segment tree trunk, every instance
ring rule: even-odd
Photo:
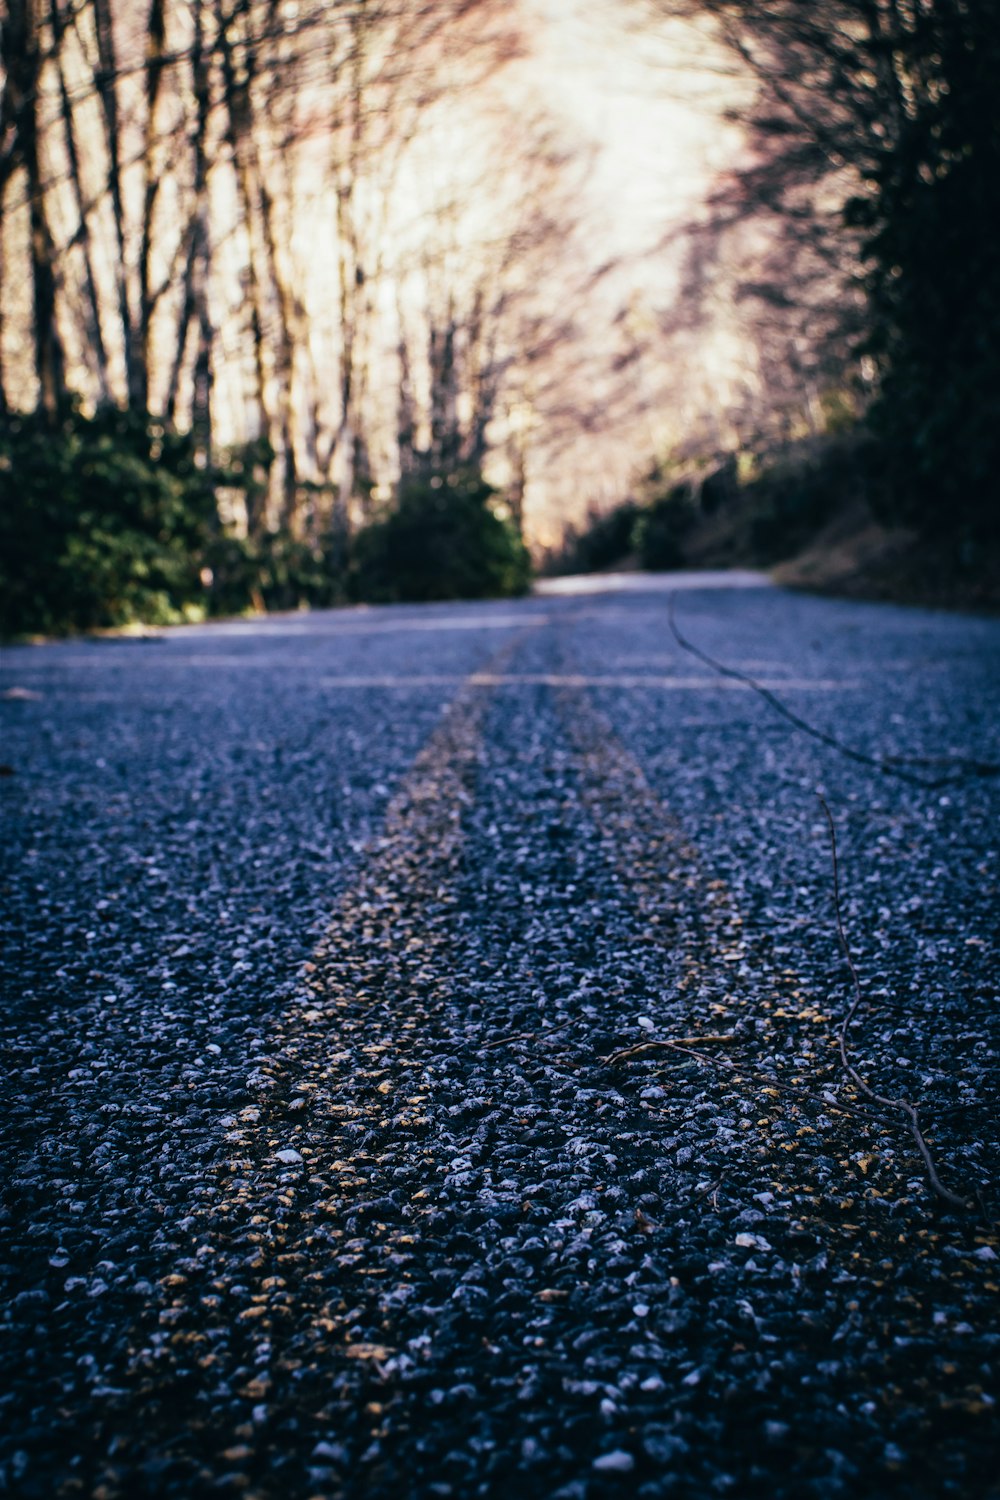
[[[211,268],[211,251],[208,192],[208,162],[205,147],[211,103],[209,61],[204,42],[204,0],[194,0],[194,44],[192,54],[193,89],[196,102],[196,120],[193,146],[195,211],[193,245],[193,270],[192,295],[197,334],[192,410],[192,429],[196,445],[196,457],[206,468],[212,459],[212,400],[214,332],[210,314],[209,287]]]
[[[75,120],[61,52],[65,29],[65,20],[60,7],[60,0],[51,0],[50,15],[57,56],[61,117],[78,225],[74,240],[80,246],[83,262],[86,335],[95,359],[100,398],[104,402],[109,396],[108,358],[102,330],[100,305],[93,265],[93,249],[88,210],[84,197]]]
[[[156,117],[164,66],[165,40],[165,0],[150,0],[147,29],[146,64],[146,112],[143,166],[144,174],[144,198],[138,271],[139,281],[139,348],[137,357],[141,375],[136,382],[136,391],[143,390],[147,404],[150,385],[151,355],[151,326],[156,300],[151,284],[151,261],[154,217],[161,179],[156,170]]]
[[[257,392],[257,416],[259,430],[274,452],[274,419],[271,411],[265,337],[265,306],[259,266],[263,254],[259,234],[259,203],[255,190],[251,144],[252,117],[249,93],[249,76],[253,61],[253,52],[247,51],[245,78],[239,80],[234,62],[232,40],[229,33],[230,16],[222,25],[219,38],[226,109],[226,135],[231,150],[237,189],[247,236],[247,263],[246,268],[252,356]],[[257,537],[267,525],[273,463],[268,465],[267,489],[253,490],[253,498],[248,498],[247,526],[250,537]]]
[[[258,162],[257,170],[263,226],[271,276],[278,300],[279,314],[275,356],[279,403],[279,430],[283,467],[282,471],[283,485],[281,520],[285,526],[293,526],[296,519],[296,502],[298,483],[294,423],[294,352],[291,329],[297,320],[293,296],[281,270],[275,224],[274,205]]]
[[[117,251],[115,273],[124,354],[129,406],[144,412],[149,402],[144,371],[137,346],[136,333],[128,286],[126,221],[122,187],[122,150],[117,88],[117,59],[109,0],[93,0],[98,49],[98,68],[95,74],[95,85],[101,101],[108,158],[108,185],[112,206]]]
[[[211,317],[209,290],[211,270],[211,250],[208,191],[208,160],[204,145],[211,102],[209,62],[204,39],[204,0],[195,0],[193,13],[194,37],[191,53],[191,84],[196,106],[192,143],[193,157],[193,200],[187,234],[187,251],[182,282],[182,303],[177,325],[174,357],[169,385],[166,419],[172,426],[176,421],[179,382],[190,344],[194,341],[193,391],[191,421],[198,463],[207,467],[211,463],[213,434],[211,398],[214,374],[214,328]]]
[[[11,140],[4,165],[4,182],[19,165],[25,169],[29,207],[29,256],[31,268],[32,342],[40,405],[50,419],[54,419],[65,393],[65,360],[56,321],[55,246],[48,219],[39,158],[39,136],[41,55],[37,6],[42,0],[8,0],[6,24],[0,30],[0,61],[5,69],[4,112]]]

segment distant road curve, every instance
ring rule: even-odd
[[[533,592],[542,596],[618,593],[651,593],[681,590],[772,588],[774,584],[768,573],[744,569],[651,572],[635,571],[571,575],[537,580]]]

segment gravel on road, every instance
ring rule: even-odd
[[[814,728],[877,760],[896,757],[929,786],[878,772],[795,728],[757,693],[683,651],[669,628],[669,581],[641,579],[607,593],[569,588],[518,602],[356,610],[163,631],[156,639],[83,641],[6,650],[0,687],[4,825],[2,1329],[0,1492],[26,1497],[422,1497],[983,1496],[997,1494],[1000,1376],[997,937],[998,625],[987,620],[794,596],[745,578],[685,579],[675,607],[686,640],[762,685]],[[837,1034],[856,994],[838,941],[823,798],[837,831],[843,924],[862,995],[844,1042],[864,1089],[844,1073]],[[922,1137],[960,1212],[934,1192],[900,1099],[919,1105]]]

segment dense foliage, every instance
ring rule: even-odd
[[[218,614],[330,605],[348,598],[377,601],[491,597],[523,592],[531,574],[526,550],[512,525],[494,512],[497,497],[474,468],[408,480],[386,515],[350,537],[330,531],[321,545],[282,530],[247,539],[221,527],[217,511],[216,485],[249,491],[254,482],[250,465],[211,471],[199,463],[194,441],[134,413],[106,408],[90,419],[73,408],[55,426],[40,414],[5,418],[0,427],[0,631],[5,635],[87,630],[139,622],[166,623]]]
[[[639,511],[633,531],[633,545],[639,565],[645,569],[668,570],[683,566],[683,541],[697,514],[697,499],[693,484],[682,482],[671,486],[664,494],[654,497]]]
[[[628,500],[571,535],[562,551],[548,559],[547,571],[557,574],[637,567],[653,571],[737,563],[768,566],[788,558],[810,545],[830,520],[852,506],[877,510],[884,507],[884,458],[878,443],[862,429],[834,430],[792,442],[749,467],[742,481],[734,458],[707,473],[690,473],[682,480],[654,466],[638,489],[640,498]]]
[[[55,427],[38,414],[9,417],[0,425],[0,625],[5,633],[84,629],[145,621],[163,622],[180,619],[203,604],[205,591],[199,572],[215,523],[215,501],[209,477],[196,466],[192,442],[129,412],[107,409],[90,419],[71,409]]]
[[[868,346],[882,366],[881,390],[871,419],[893,458],[892,513],[939,537],[951,535],[966,544],[1000,530],[1000,425],[996,418],[1000,389],[1000,258],[996,254],[995,227],[1000,220],[1000,116],[995,99],[1000,70],[1000,6],[993,0],[964,4],[938,2],[916,8],[904,36],[907,74],[917,82],[895,138],[885,145],[869,175],[873,192],[848,207],[867,233],[871,331]]]
[[[492,507],[496,494],[475,469],[458,469],[448,473],[435,472],[407,477],[390,512],[357,535],[352,555],[352,589],[357,598],[381,602],[500,597],[525,592],[531,575],[527,552],[511,521],[501,518]]]
[[[751,176],[755,203],[819,234],[829,221],[840,239],[853,235],[862,267],[862,326],[854,352],[869,359],[870,426],[881,446],[884,469],[883,514],[961,548],[998,533],[1000,516],[995,497],[1000,469],[1000,427],[994,416],[1000,393],[1000,262],[993,239],[1000,216],[1000,114],[996,106],[996,81],[1000,73],[1000,0],[814,0],[692,0],[694,9],[713,12],[742,61],[754,67],[761,87],[751,124],[759,143]],[[840,220],[829,211],[840,198]]]
[[[615,567],[631,554],[633,547],[633,534],[639,511],[638,503],[630,499],[606,512],[591,511],[582,525],[568,527],[557,558],[551,560],[551,570],[566,574],[583,574],[602,571]]]

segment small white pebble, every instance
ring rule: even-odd
[[[312,1452],[312,1457],[318,1459],[344,1460],[345,1454],[343,1447],[339,1445],[333,1445],[325,1441],[319,1441],[315,1446]]]
[[[595,1459],[592,1467],[599,1472],[609,1473],[618,1472],[622,1473],[629,1472],[635,1467],[635,1461],[632,1455],[623,1450],[614,1450]]]
[[[276,1151],[275,1155],[276,1159],[286,1164],[292,1164],[301,1163],[303,1159],[299,1152],[290,1147]]]
[[[735,1242],[738,1247],[767,1251],[772,1249],[771,1245],[763,1236],[747,1233],[738,1233]]]

